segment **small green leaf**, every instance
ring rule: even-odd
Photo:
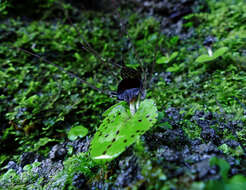
[[[215,59],[221,56],[228,51],[228,48],[227,47],[224,47],[220,48],[214,52],[213,56],[214,58]]]
[[[88,134],[88,129],[84,127],[81,125],[79,126],[72,127],[68,133],[68,139],[72,141],[77,139],[78,137],[82,138]]]
[[[170,62],[169,61],[169,57],[163,56],[164,57],[159,57],[161,58],[157,59],[156,63],[158,64],[162,64]]]
[[[228,177],[228,173],[230,168],[230,166],[225,160],[217,158],[218,157],[212,157],[210,160],[210,165],[213,165],[211,166],[215,165],[219,166],[220,170],[220,174],[224,181],[226,181]]]
[[[173,52],[170,57],[169,60],[169,62],[173,60],[177,57],[178,53],[179,52]]]
[[[78,60],[76,61],[81,61],[82,59],[82,57],[80,56],[81,55],[76,52],[75,54],[74,52],[74,57]]]
[[[175,72],[179,71],[180,68],[179,65],[175,64],[173,64],[173,66],[167,68],[167,72]]]
[[[234,176],[230,179],[228,184],[226,186],[228,190],[241,190],[245,189],[246,185],[246,177],[242,175],[236,175]]]
[[[212,56],[206,55],[202,55],[198,57],[195,61],[195,62],[202,63],[213,61],[215,58]]]
[[[219,49],[214,52],[213,56],[206,55],[202,55],[198,57],[195,61],[196,62],[201,63],[210,62],[216,59],[221,56],[226,52],[228,51],[228,48],[227,47],[223,47]]]
[[[161,57],[158,59],[157,59],[156,63],[159,64],[169,63],[170,62],[176,58],[178,54],[178,52],[173,52],[169,58],[169,56],[165,56]]]
[[[43,137],[45,138],[40,138],[34,145],[34,150],[36,151],[47,144],[50,142],[54,142],[58,141],[55,139],[51,139],[47,137]]]

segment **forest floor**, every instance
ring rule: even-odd
[[[38,1],[28,4],[29,9],[25,11],[26,3],[15,5],[3,2],[0,8],[0,124],[0,189],[106,189],[214,190],[244,190],[246,186],[246,32],[246,4],[244,0],[204,1],[186,0],[180,1],[134,0],[130,3],[122,0],[119,4],[111,0],[86,2],[46,0],[42,3]],[[127,67],[139,69],[147,84],[146,99],[153,99],[158,112],[157,122],[147,123],[151,126],[140,135],[136,134],[136,140],[129,146],[125,146],[113,138],[115,129],[103,128],[105,114],[113,113],[106,110],[118,102],[115,98],[105,95],[110,91],[116,91],[120,78],[120,69],[113,64],[120,65],[124,63]],[[101,131],[106,130],[107,136],[113,136],[112,145],[123,149],[116,158],[102,163],[95,161],[90,154],[93,138]],[[136,114],[137,121],[142,122],[141,114]],[[208,55],[208,48],[212,48],[213,56]],[[75,132],[75,128],[83,130]],[[123,137],[128,138],[130,132]],[[102,150],[106,146],[102,143]],[[36,55],[31,55],[26,50]],[[106,123],[109,127],[112,123]]]

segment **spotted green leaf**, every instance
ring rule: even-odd
[[[156,123],[158,114],[157,109],[153,100],[148,99],[141,102],[140,106],[137,112],[132,116],[127,106],[123,104],[120,104],[111,108],[107,115],[98,129],[92,140],[90,150],[90,155],[94,160],[109,161],[115,158],[121,154],[125,149],[131,145],[143,134],[148,130]]]

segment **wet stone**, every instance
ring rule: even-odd
[[[157,131],[160,130],[164,132],[156,132],[146,133],[142,138],[145,142],[148,147],[149,150],[155,150],[161,146],[159,145],[166,145],[174,148],[178,146],[183,146],[186,144],[188,144],[188,140],[182,129],[176,129],[172,130],[168,129],[169,130],[165,130],[158,128],[160,129],[156,129]]]
[[[220,144],[221,138],[217,135],[215,130],[211,128],[203,128],[201,134],[202,139],[206,142],[212,142],[218,145]]]
[[[87,185],[86,184],[87,180],[85,176],[83,175],[85,174],[79,173],[74,175],[72,185],[79,189],[84,189],[82,190],[88,189]]]
[[[26,152],[22,154],[20,160],[20,166],[23,167],[28,164],[30,164],[34,162],[35,161],[40,161],[41,159],[41,157],[39,155],[32,152]]]
[[[160,79],[164,80],[167,84],[170,84],[171,83],[173,79],[172,78],[172,73],[170,72],[162,72],[159,74],[155,73],[155,74],[150,81],[150,88],[154,87],[155,85]]]
[[[41,162],[41,165],[36,168],[34,168],[33,172],[38,174],[39,176],[44,178],[44,182],[49,180],[49,176],[54,176],[60,171],[64,168],[63,167],[62,161],[53,162],[51,159],[46,159]]]
[[[132,156],[128,156],[130,157],[126,157],[124,160],[120,160],[119,163],[119,171],[117,178],[115,182],[116,187],[124,187],[128,186],[135,181],[142,179],[141,172],[140,168],[138,167],[137,158],[138,157]]]
[[[163,122],[167,122],[174,127],[177,126],[179,126],[179,122],[182,120],[182,116],[179,112],[179,110],[173,107],[168,108],[165,112],[166,116],[167,117],[165,117],[160,121]]]
[[[50,152],[49,153],[49,158],[52,160],[63,160],[67,153],[67,151],[65,147],[63,146],[65,145],[59,144],[54,146],[53,146]]]
[[[157,150],[157,156],[158,158],[166,160],[166,161],[175,162],[180,160],[180,153],[172,149],[171,149],[167,146],[162,146],[161,148]]]
[[[186,154],[183,158],[185,162],[192,163],[196,163],[202,160],[202,158],[199,154],[193,153],[194,154],[187,155]]]
[[[163,137],[162,142],[162,144],[169,145],[172,147],[182,146],[188,143],[188,140],[184,133],[182,129],[171,130],[170,129],[166,130],[163,134],[162,139]]]
[[[74,141],[68,142],[67,144],[68,146],[72,146],[74,150],[74,152],[78,153],[83,152],[89,151],[88,150],[90,145],[90,141],[91,139],[87,137],[86,138],[78,139]]]
[[[192,147],[193,150],[191,151],[193,151],[200,154],[200,155],[208,153],[216,153],[220,152],[217,147],[218,146],[216,146],[210,142],[207,144],[202,144]]]
[[[191,141],[190,142],[191,146],[194,146],[202,144],[202,143],[201,139],[195,139]]]
[[[236,147],[240,146],[240,143],[234,140],[225,140],[227,141],[222,141],[222,144],[224,144],[224,143],[228,145],[228,146],[232,148],[236,148]]]
[[[17,163],[13,161],[9,161],[6,167],[7,170],[12,169],[16,171],[18,173],[19,173],[23,170],[22,169]]]
[[[231,166],[235,166],[239,164],[239,162],[232,156],[228,156],[227,155],[226,160]]]
[[[205,160],[204,160],[193,165],[191,171],[197,175],[197,179],[200,180],[201,180],[207,176],[208,174],[213,173],[214,173],[214,171],[210,172],[210,170],[215,170],[211,168],[210,165],[210,161],[211,160],[207,159]]]
[[[232,174],[230,175],[235,175],[239,173],[240,170],[237,168],[232,168],[230,172]]]

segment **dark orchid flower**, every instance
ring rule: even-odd
[[[118,85],[117,92],[117,98],[118,100],[122,100],[128,102],[130,106],[130,111],[133,115],[136,112],[139,107],[141,97],[143,96],[144,92],[143,84],[141,79],[141,75],[137,70],[125,67],[124,66],[121,70],[121,77],[123,78]]]

